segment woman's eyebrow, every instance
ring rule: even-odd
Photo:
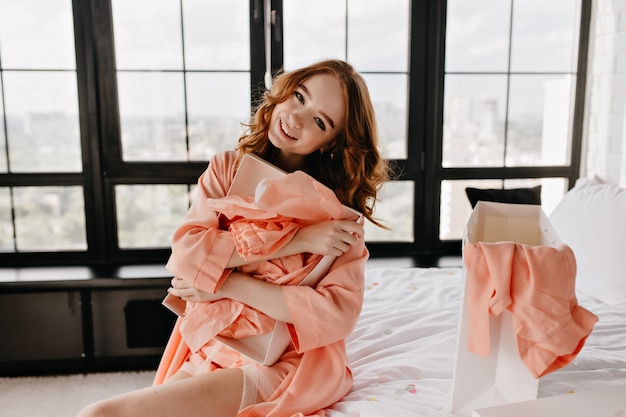
[[[320,111],[320,114],[327,120],[330,125],[333,130],[335,127],[334,121],[326,114],[322,111]],[[311,95],[309,91],[305,85],[303,84],[299,84],[300,88],[302,89],[304,94],[310,98],[311,98]]]

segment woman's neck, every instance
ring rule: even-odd
[[[281,152],[282,151],[277,151],[274,156],[273,161],[274,165],[278,167],[287,172],[293,172],[297,170],[305,170],[305,166],[306,156],[296,155],[291,154],[287,155]]]

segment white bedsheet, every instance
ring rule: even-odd
[[[354,375],[353,389],[342,401],[327,410],[328,417],[431,417],[450,416],[450,402],[462,284],[460,268],[401,268],[385,267],[366,270],[365,302],[359,322],[347,344]],[[539,383],[539,398],[544,397],[626,383],[626,305],[610,306],[578,293],[579,303],[600,318],[584,347],[572,364],[542,378]]]

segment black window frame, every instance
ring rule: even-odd
[[[38,174],[0,174],[0,186],[44,185],[79,185],[84,187],[88,250],[73,252],[34,252],[0,253],[0,264],[5,266],[66,265],[84,265],[110,267],[128,264],[149,263],[165,263],[170,252],[168,248],[148,249],[120,249],[117,244],[115,214],[114,187],[119,184],[180,184],[193,185],[207,166],[207,162],[122,162],[120,147],[120,121],[118,104],[111,0],[73,0],[74,24],[81,142],[84,168],[82,173]],[[570,164],[565,166],[443,168],[441,164],[443,115],[446,0],[412,1],[410,8],[410,44],[407,158],[391,161],[396,168],[397,181],[414,181],[414,242],[367,242],[372,256],[407,256],[426,259],[443,255],[460,255],[460,241],[440,241],[439,236],[439,215],[441,182],[445,180],[468,179],[502,179],[559,177],[567,179],[570,189],[579,175],[581,163],[582,135],[591,0],[582,0],[574,120]],[[250,0],[250,15],[251,103],[257,102],[263,89],[265,68],[264,13],[263,0]],[[281,27],[277,24],[272,32],[271,66],[274,72],[280,70],[283,60]],[[271,0],[272,8],[278,17],[282,16],[282,0]]]

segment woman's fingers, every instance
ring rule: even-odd
[[[338,256],[349,251],[351,246],[357,243],[363,233],[362,226],[352,221],[330,221],[326,226],[325,224],[326,230],[317,236],[318,244],[323,245],[320,247],[323,254]]]
[[[174,277],[171,281],[171,287],[167,290],[169,294],[171,294],[187,301],[201,302],[206,301],[214,301],[223,297],[221,295],[209,293],[201,290],[189,284],[183,280],[179,278]]]
[[[179,278],[175,277],[171,281],[171,288],[168,289],[168,293],[183,299],[189,298],[193,293],[194,287],[190,287],[185,281]]]

